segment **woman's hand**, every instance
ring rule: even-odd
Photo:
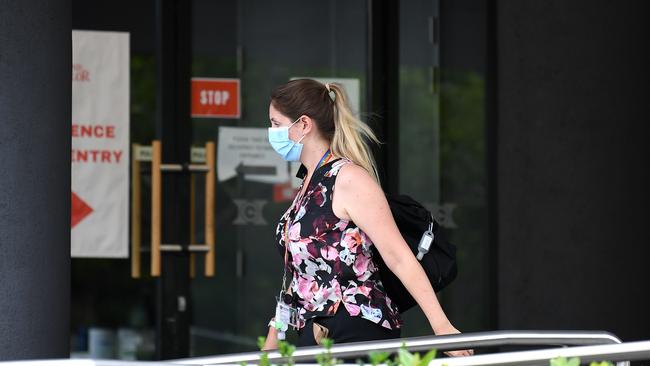
[[[442,326],[434,328],[434,333],[437,335],[460,334],[460,331],[455,328],[450,322],[448,322]],[[470,356],[474,354],[473,350],[465,350],[445,351],[444,353],[449,356],[457,357],[462,356]]]
[[[265,343],[263,346],[262,351],[274,350],[278,348],[278,339],[277,334],[278,336],[277,329],[274,327],[269,327],[269,330],[266,339]]]

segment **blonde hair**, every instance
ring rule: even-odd
[[[379,178],[376,163],[369,145],[367,141],[377,144],[379,144],[379,140],[369,126],[354,115],[349,105],[347,96],[343,87],[336,83],[326,84],[327,89],[331,90],[330,95],[333,96],[335,106],[334,117],[335,131],[331,143],[331,150],[334,155],[347,158],[363,168],[379,183]]]
[[[370,127],[354,115],[350,108],[345,90],[340,84],[336,83],[323,84],[311,79],[295,79],[274,89],[271,95],[271,102],[276,109],[293,119],[295,119],[304,114],[309,116],[314,120],[321,135],[330,142],[331,153],[335,156],[345,158],[362,167],[379,183],[379,177],[376,164],[369,143],[380,143]]]

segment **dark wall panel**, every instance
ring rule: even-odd
[[[71,12],[70,1],[0,1],[0,156],[2,160],[0,179],[0,360],[35,358],[57,358],[69,356],[70,299],[70,189],[71,47]]]
[[[498,308],[499,327],[503,329],[599,329],[611,331],[626,339],[650,338],[650,236],[648,232],[650,181],[647,170],[650,165],[649,122],[647,104],[650,60],[644,51],[649,41],[650,25],[647,21],[650,3],[643,1],[569,1],[497,0],[498,131],[497,146],[499,286]]]

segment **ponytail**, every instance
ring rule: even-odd
[[[376,163],[368,142],[379,144],[379,140],[369,126],[354,115],[349,106],[347,97],[343,88],[339,84],[333,83],[325,85],[328,91],[329,97],[333,100],[334,106],[334,113],[333,117],[335,126],[333,137],[331,143],[331,150],[333,155],[346,158],[365,169],[373,178],[379,184],[379,178]]]
[[[312,79],[295,79],[274,89],[271,94],[271,103],[280,112],[294,120],[304,114],[309,116],[315,120],[320,133],[330,144],[331,151],[334,156],[346,158],[363,168],[379,183],[379,179],[376,165],[368,143],[379,143],[378,139],[369,126],[357,118],[350,109],[345,91],[341,85],[334,83],[324,84]]]

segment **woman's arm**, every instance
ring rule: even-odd
[[[265,343],[262,348],[262,351],[274,350],[278,348],[278,333],[276,328],[272,326],[269,326],[268,331],[266,338]]]
[[[423,269],[404,240],[395,223],[383,192],[379,186],[362,167],[350,164],[346,164],[340,171],[337,178],[333,203],[334,212],[341,218],[350,219],[370,237],[388,267],[400,280],[422,309],[436,335],[459,333],[452,325],[446,316]],[[472,352],[468,350],[448,353],[456,356],[468,355]]]

